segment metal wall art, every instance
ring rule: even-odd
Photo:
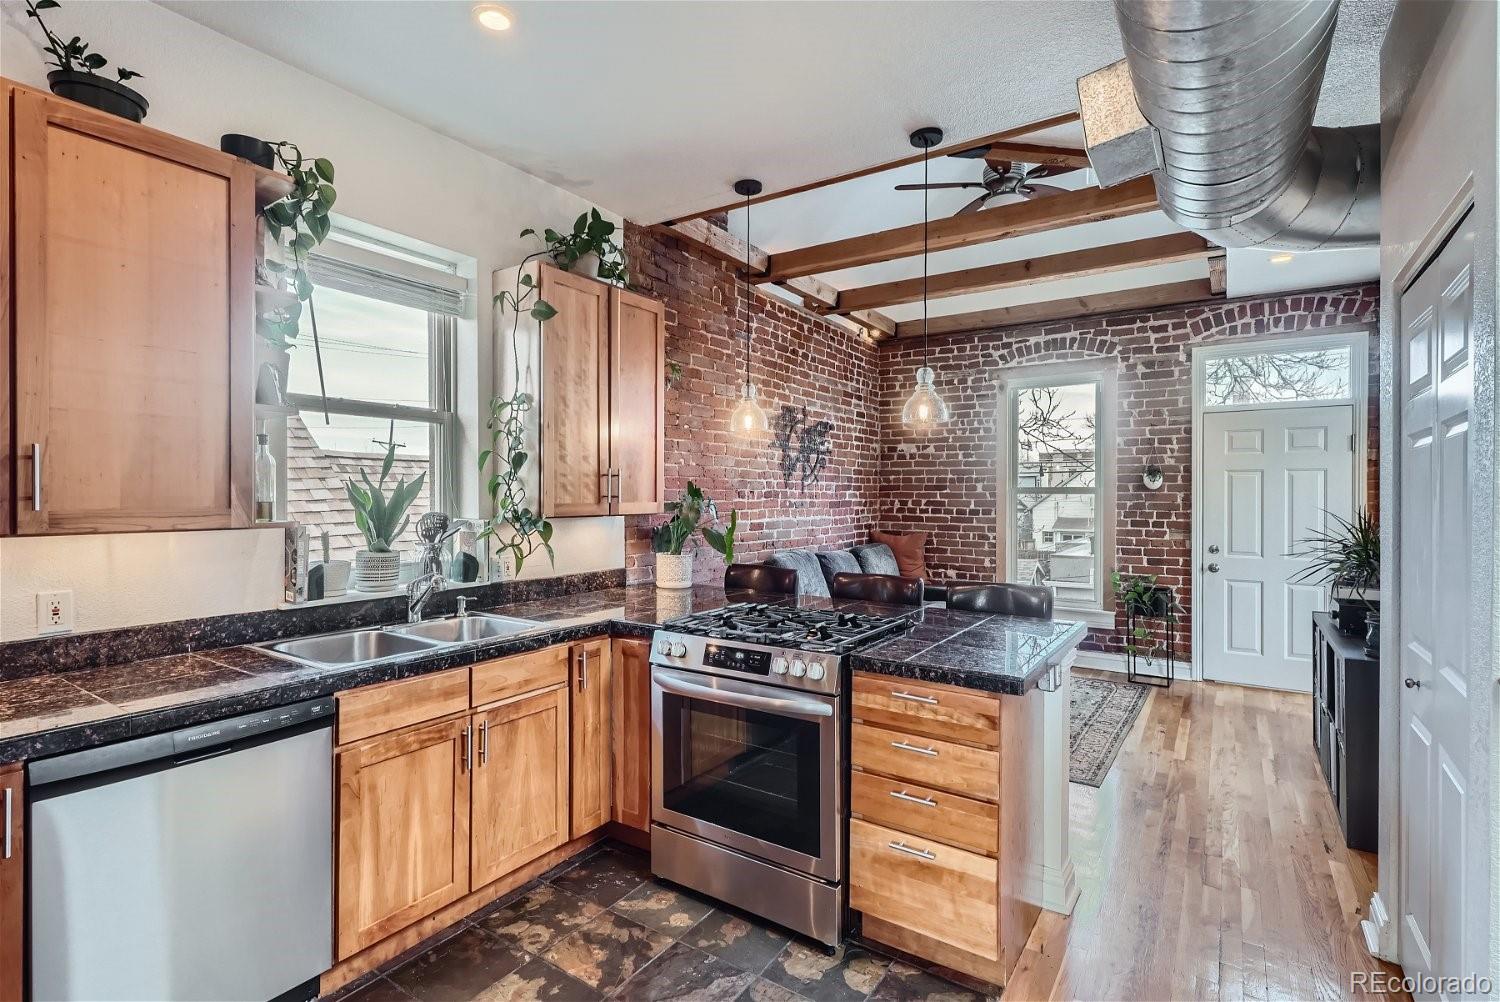
[[[796,477],[804,493],[809,485],[818,483],[832,448],[831,440],[832,422],[826,420],[810,421],[806,407],[783,405],[775,421],[774,434],[774,445],[780,452],[780,464],[784,484],[790,484]]]

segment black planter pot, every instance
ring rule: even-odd
[[[64,70],[55,70],[48,73],[48,80],[51,91],[58,96],[136,122],[142,121],[148,110],[148,101],[136,91],[116,81],[92,73]]]
[[[263,168],[270,169],[274,168],[274,152],[269,143],[255,137],[239,134],[225,134],[221,136],[220,147],[222,151],[243,159]]]
[[[1129,601],[1127,610],[1137,616],[1148,618],[1165,618],[1171,610],[1172,596],[1170,589],[1165,586],[1157,586]]]

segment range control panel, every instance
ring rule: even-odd
[[[688,634],[681,634],[660,630],[654,635],[651,662],[663,666],[705,671],[730,677],[757,679],[788,687],[830,693],[838,692],[841,661],[838,656],[735,642],[724,642]]]

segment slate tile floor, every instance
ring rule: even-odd
[[[644,855],[614,844],[598,847],[510,894],[465,922],[448,938],[342,998],[339,1002],[518,1002],[522,1000],[668,1002],[979,1002],[988,996],[855,943],[846,943],[834,956],[745,915],[652,880]]]

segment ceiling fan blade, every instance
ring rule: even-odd
[[[969,149],[948,154],[948,156],[956,158],[973,159],[982,159],[991,147],[987,144]]]
[[[1032,166],[1025,172],[1028,179],[1035,178],[1054,177],[1080,170],[1085,168],[1075,166],[1045,164]]]
[[[997,193],[987,190],[984,194],[979,196],[954,213],[955,216],[969,214],[976,212],[981,209],[986,202]]]
[[[969,188],[981,188],[986,186],[977,182],[939,182],[941,183],[917,184],[902,184],[894,186],[894,190],[900,191],[954,189]]]
[[[1022,196],[1029,199],[1050,196],[1065,193],[1067,189],[1051,185],[1026,183],[1019,192]]]

